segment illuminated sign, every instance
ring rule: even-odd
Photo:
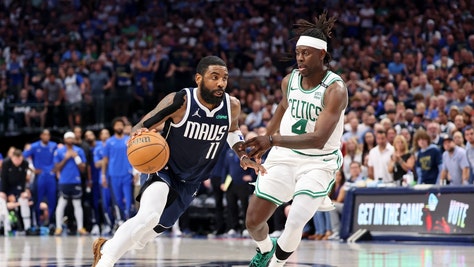
[[[366,229],[370,231],[395,232],[430,233],[453,234],[474,234],[474,213],[470,206],[474,204],[474,195],[471,193],[453,193],[425,192],[424,191],[404,195],[400,194],[386,194],[387,192],[379,194],[355,194],[353,203],[354,207],[351,233],[361,229]]]

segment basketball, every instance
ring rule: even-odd
[[[167,143],[165,139],[158,133],[151,131],[145,132],[133,138],[128,145],[127,150],[127,154],[129,161],[133,167],[137,170],[142,173],[147,173],[147,174],[156,172],[160,170],[167,164],[169,157],[169,148]]]

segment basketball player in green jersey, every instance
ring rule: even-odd
[[[327,49],[327,41],[331,36],[331,30],[335,21],[335,17],[327,18],[328,14],[324,13],[315,18],[313,23],[302,19],[295,25],[298,39],[295,51],[298,68],[294,70],[283,79],[282,84],[283,98],[267,128],[267,135],[257,137],[246,142],[245,147],[251,147],[249,156],[258,159],[272,146],[264,165],[268,173],[263,177],[258,177],[254,194],[251,199],[246,218],[246,226],[251,236],[257,243],[257,255],[250,261],[250,266],[283,266],[292,253],[296,250],[300,242],[303,228],[321,206],[334,184],[335,173],[342,165],[341,145],[340,141],[343,133],[344,113],[348,100],[348,95],[346,87],[340,76],[332,72],[326,67],[330,59]],[[266,223],[277,207],[293,199],[283,234],[276,240],[269,237],[269,227]]]

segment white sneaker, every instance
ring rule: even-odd
[[[93,224],[95,225],[92,227],[90,234],[91,232],[91,235],[96,236],[100,235],[100,230],[98,225],[97,224]]]
[[[236,237],[237,235],[237,231],[233,229],[231,229],[224,235],[227,237]]]
[[[269,235],[269,236],[273,238],[277,238],[281,236],[282,232],[283,231],[277,230],[273,232]]]
[[[242,237],[247,238],[251,237],[250,236],[250,235],[247,229],[246,229],[242,231]]]
[[[318,207],[318,211],[330,211],[335,209],[335,205],[333,204],[331,199],[327,196],[326,196],[323,201],[323,202],[319,208]]]
[[[339,232],[335,232],[327,238],[329,239],[327,240],[339,240],[340,238]]]

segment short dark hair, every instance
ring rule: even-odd
[[[207,70],[209,66],[213,65],[217,65],[227,67],[226,63],[220,57],[214,56],[206,56],[200,60],[197,66],[196,71],[199,74],[204,76],[204,75]]]
[[[114,118],[111,125],[112,125],[113,128],[117,122],[121,122],[124,126],[126,124],[122,117],[117,117],[115,118]]]

